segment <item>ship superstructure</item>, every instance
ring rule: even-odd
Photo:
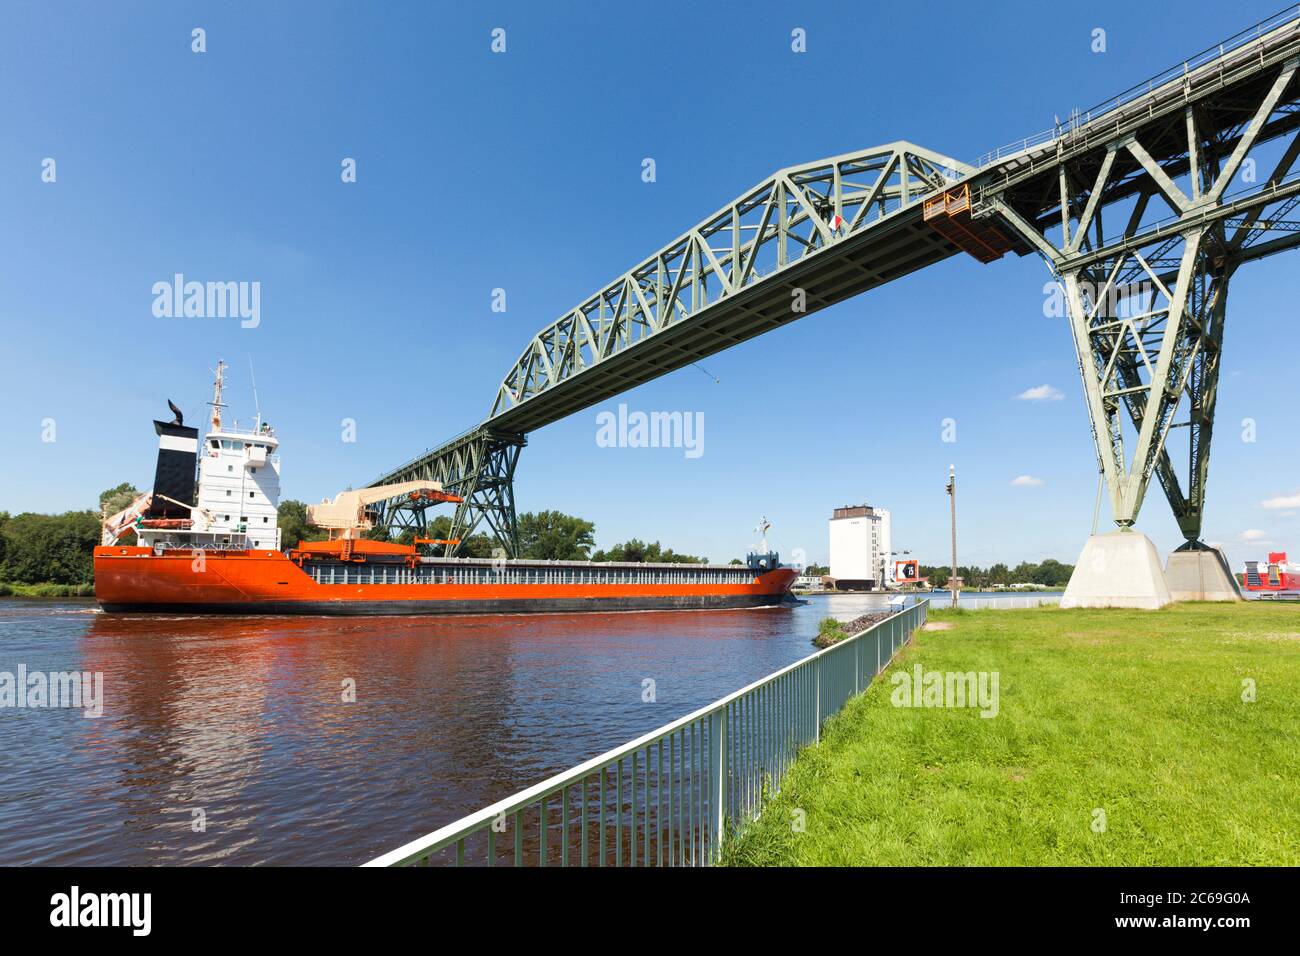
[[[180,411],[172,404],[176,417],[172,422],[153,422],[159,438],[159,453],[153,490],[138,497],[125,511],[106,519],[102,544],[111,545],[133,530],[140,546],[158,551],[179,548],[211,550],[280,550],[281,544],[277,518],[280,492],[279,441],[270,425],[258,419],[252,429],[222,423],[225,363],[217,362],[209,430],[200,444],[197,429],[185,425]]]

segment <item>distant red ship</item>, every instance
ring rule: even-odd
[[[1243,579],[1243,589],[1248,591],[1263,592],[1290,592],[1300,595],[1300,566],[1288,563],[1286,552],[1270,552],[1266,563],[1255,561],[1246,561]]]

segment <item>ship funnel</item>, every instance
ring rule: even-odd
[[[153,501],[147,513],[149,518],[189,518],[194,497],[198,439],[198,429],[175,423],[165,423],[155,420],[153,424],[159,437],[159,449],[153,489]]]

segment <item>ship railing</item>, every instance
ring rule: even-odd
[[[366,866],[440,865],[699,866],[717,862],[725,844],[757,817],[768,798],[779,791],[782,779],[801,748],[818,743],[824,721],[872,683],[927,618],[929,600],[894,613],[855,635],[804,658],[686,716],[462,818],[371,861]]]

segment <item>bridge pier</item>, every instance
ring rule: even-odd
[[[491,429],[482,429],[468,450],[467,461],[458,479],[453,481],[451,489],[463,496],[453,517],[451,537],[460,540],[462,550],[466,541],[482,527],[493,542],[494,551],[505,557],[519,557],[519,549],[513,478],[519,455],[526,442],[524,435],[498,433]]]
[[[423,456],[372,483],[377,485],[413,480],[439,481],[445,490],[461,496],[453,517],[449,537],[462,543],[452,551],[463,551],[466,541],[476,533],[485,532],[493,543],[493,548],[507,557],[517,557],[519,548],[513,479],[520,451],[527,443],[526,435],[501,430],[484,425],[470,431],[439,448],[435,453]],[[384,503],[383,522],[389,529],[412,529],[420,536],[425,533],[427,517],[425,507],[412,508],[408,502],[400,499]]]
[[[1110,607],[1156,610],[1171,603],[1172,598],[1157,548],[1146,535],[1131,529],[1090,536],[1082,551],[1061,602],[1061,608],[1087,608]]]
[[[1300,244],[1289,218],[1300,202],[1300,189],[1292,169],[1300,155],[1296,107],[1300,58],[1289,45],[1262,50],[1233,86],[1206,67],[1152,89],[1144,109],[1115,108],[1102,122],[1064,129],[1041,155],[1016,156],[979,188],[973,214],[1013,231],[1044,258],[1061,288],[1098,460],[1118,531],[1088,539],[1062,606],[1160,607],[1172,600],[1237,600],[1241,594],[1222,554],[1200,542],[1230,279],[1241,265]],[[1150,539],[1132,530],[1152,478],[1158,480],[1185,540],[1163,570]],[[1289,137],[1268,180],[1259,183],[1248,155],[1257,144]],[[1108,233],[1102,221],[1123,226]]]
[[[1165,573],[1171,597],[1174,601],[1201,601],[1230,602],[1244,600],[1240,587],[1222,551],[1199,542],[1189,542],[1170,554]]]

